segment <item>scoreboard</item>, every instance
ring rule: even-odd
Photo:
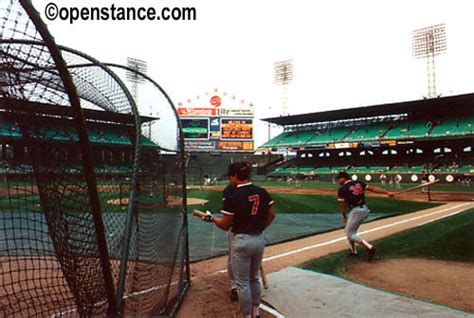
[[[236,107],[231,105],[236,102],[223,103],[224,99],[220,96],[215,95],[210,98],[207,105],[200,104],[195,107],[180,107],[177,109],[180,120],[185,141],[185,148],[190,151],[197,152],[253,152],[254,148],[253,132],[254,112],[252,107]]]
[[[233,139],[251,140],[253,137],[253,119],[237,119],[221,118],[221,136],[222,140],[235,140]]]
[[[209,139],[209,119],[202,119],[183,118],[181,121],[183,134],[185,139],[196,139],[205,140]]]

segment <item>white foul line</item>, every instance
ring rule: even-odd
[[[273,315],[274,317],[279,318],[285,318],[285,316],[279,312],[272,308],[262,303],[261,303],[259,307],[261,309]]]
[[[395,222],[374,228],[366,231],[360,232],[360,234],[364,234],[381,230],[387,228],[395,226],[401,224],[417,220],[423,218],[439,214],[444,212],[471,204],[472,203],[462,203],[464,204],[459,204],[452,207],[447,208],[430,213]],[[262,262],[264,262],[284,257],[305,251],[315,248],[324,246],[332,244],[341,241],[346,240],[345,236],[338,238],[321,243],[315,244],[287,252],[269,257],[263,259]],[[460,212],[464,210],[463,209],[456,212]]]
[[[472,203],[463,203],[457,205],[426,214],[421,215],[407,219],[395,222],[364,231],[360,232],[360,234],[364,234],[373,232],[377,231],[398,225],[413,221],[427,217],[443,213],[447,211],[470,205]],[[346,240],[346,236],[342,236],[331,240],[316,244],[297,249],[265,258],[261,262],[265,262],[281,258],[302,252],[312,249],[333,244],[342,241]],[[226,273],[228,269],[222,269],[214,273]],[[462,209],[454,212],[453,214],[462,212],[464,209],[463,207]],[[448,215],[442,217],[448,217]]]
[[[418,226],[422,226],[426,224],[427,224],[443,219],[460,213],[464,211],[464,209],[458,211],[456,211],[452,213],[445,215],[439,217],[431,220],[429,220],[418,225]]]

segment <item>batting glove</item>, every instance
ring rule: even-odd
[[[214,222],[212,221],[213,215],[210,211],[206,211],[206,215],[202,217],[202,220],[206,222]]]

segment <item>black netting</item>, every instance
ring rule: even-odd
[[[1,167],[0,203],[2,214],[0,221],[0,316],[96,315],[117,314],[122,304],[126,315],[151,315],[174,312],[189,284],[187,248],[186,194],[181,135],[173,105],[158,85],[149,79],[145,85],[150,98],[145,110],[138,107],[120,78],[124,71],[118,68],[117,74],[93,58],[68,48],[57,47],[28,1],[1,1],[0,6],[0,124]],[[151,108],[157,114],[148,114]]]
[[[126,313],[133,314],[141,308],[146,312],[164,313],[172,311],[189,282],[187,267],[188,262],[186,246],[187,235],[185,207],[186,189],[183,172],[183,165],[184,155],[180,150],[182,146],[179,125],[178,117],[172,104],[168,97],[152,79],[146,77],[140,88],[140,96],[144,96],[137,100],[139,113],[144,119],[142,125],[142,141],[143,145],[140,166],[137,213],[134,222],[135,233],[133,237],[130,251],[131,259],[135,260],[132,283],[126,293]],[[125,78],[126,68],[110,65],[119,77]]]

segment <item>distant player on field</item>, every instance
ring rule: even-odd
[[[337,176],[338,183],[341,185],[338,191],[337,198],[340,203],[340,206],[342,214],[342,219],[350,246],[350,251],[349,256],[356,256],[357,254],[356,243],[361,245],[368,250],[369,256],[369,261],[371,261],[377,249],[356,233],[358,229],[370,212],[366,204],[365,197],[365,191],[370,191],[375,193],[384,194],[389,197],[393,197],[393,193],[389,191],[379,188],[373,186],[369,186],[360,181],[352,181],[348,173],[344,172],[340,172]],[[350,210],[349,218],[347,216],[347,211]]]

